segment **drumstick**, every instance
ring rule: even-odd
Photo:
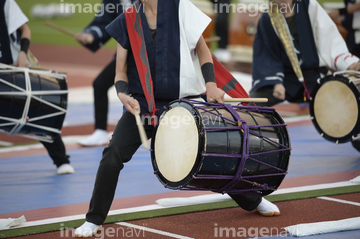
[[[220,41],[221,38],[219,36],[215,36],[213,37],[205,38],[205,42],[207,43],[216,41]]]
[[[59,31],[73,37],[77,36],[76,35],[75,33],[68,30],[64,28],[54,24],[50,22],[46,21],[45,24],[46,26],[50,26],[49,27]]]
[[[138,110],[135,110],[135,115],[136,121],[140,136],[143,147],[147,150],[150,150],[148,146],[147,140],[148,141],[145,131],[145,130],[142,123],[140,116],[140,114]]]
[[[268,102],[268,99],[266,98],[226,98],[225,97],[224,102],[259,102],[257,103],[262,102]],[[212,103],[213,103],[217,102],[213,99],[210,99],[211,104]]]

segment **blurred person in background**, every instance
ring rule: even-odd
[[[27,55],[30,44],[31,36],[31,31],[27,24],[28,19],[14,0],[0,0],[0,63],[22,67],[29,67],[30,63]],[[44,146],[57,168],[57,174],[71,174],[75,172],[74,168],[70,164],[69,157],[66,153],[65,145],[60,134],[54,137],[54,141],[51,143],[40,141]]]
[[[108,64],[96,78],[93,82],[94,104],[95,125],[94,126],[95,129],[92,135],[83,140],[79,141],[79,144],[83,146],[98,146],[107,144],[109,139],[107,131],[108,111],[109,106],[108,91],[114,84],[115,72],[116,58],[115,55]],[[101,9],[89,25],[80,33],[76,34],[76,40],[80,42],[85,47],[91,51],[96,52],[111,39],[110,35],[106,32],[105,27],[124,11],[126,8],[130,7],[133,1],[129,0],[103,0]]]
[[[328,68],[338,71],[349,70],[360,70],[359,58],[350,54],[344,40],[340,34],[335,24],[316,0],[273,0],[271,4],[277,4],[281,7],[287,6],[287,10],[283,10],[284,20],[292,40],[292,44],[295,50],[304,79],[302,83],[296,75],[291,62],[279,37],[272,24],[269,13],[264,12],[259,20],[258,27],[254,42],[254,46],[252,70],[253,83],[250,93],[250,98],[268,98],[268,103],[256,103],[260,106],[272,106],[286,100],[290,102],[299,103],[304,102],[304,97],[309,98],[308,93],[315,87],[317,79],[328,73]]]
[[[329,16],[336,22],[341,22],[344,27],[347,31],[345,40],[350,52],[360,58],[360,0],[345,0],[345,7],[340,9],[332,10],[334,11],[329,12]]]
[[[214,57],[219,61],[225,63],[229,62],[231,59],[231,52],[227,49],[228,43],[229,26],[230,4],[231,0],[210,0],[213,4],[214,8],[214,12],[216,15],[215,24],[215,31],[216,35],[220,37],[220,40],[219,40],[217,49],[213,52]]]

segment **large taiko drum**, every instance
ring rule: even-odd
[[[48,142],[52,142],[55,135],[60,134],[66,112],[68,92],[66,78],[65,74],[56,72],[49,70],[32,69],[15,67],[7,65],[0,64],[0,132],[10,135],[18,135]]]
[[[360,72],[338,72],[318,80],[318,85],[313,89],[310,104],[310,113],[313,124],[322,137],[334,143],[344,143],[355,139],[359,136],[360,130],[360,119],[359,115],[360,105]]]
[[[227,104],[215,104],[182,99],[169,103],[161,114],[160,121],[155,131],[152,142],[152,162],[155,173],[162,184],[171,189],[194,190],[205,190],[222,193],[248,193],[254,191],[266,196],[276,190],[286,175],[290,157],[290,138],[284,121],[274,109],[248,106],[234,106]]]

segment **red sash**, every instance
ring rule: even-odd
[[[155,125],[154,115],[159,110],[156,109],[154,96],[153,89],[153,83],[151,75],[150,70],[146,48],[141,21],[141,17],[139,13],[140,7],[139,0],[133,6],[125,11],[125,15],[129,38],[135,61],[138,72],[140,79],[144,94],[148,104],[148,109],[152,116],[152,124]]]

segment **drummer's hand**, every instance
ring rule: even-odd
[[[124,93],[119,93],[118,96],[121,101],[127,110],[133,114],[134,116],[136,111],[140,112],[140,106],[138,101],[130,96]]]
[[[356,62],[358,63],[354,63],[347,68],[347,70],[349,70],[360,71],[360,62]]]
[[[20,51],[20,52],[17,59],[16,66],[21,67],[29,67],[30,63],[27,57],[27,55],[24,51]]]
[[[81,33],[76,34],[75,39],[81,43],[85,45],[92,44],[94,40],[94,38],[92,34],[88,33],[81,32]]]
[[[213,100],[214,100],[219,103],[224,103],[224,98],[225,92],[221,89],[217,87],[216,83],[212,82],[208,82],[207,84],[206,82],[207,97],[207,101],[210,102]]]
[[[284,88],[283,84],[277,84],[274,86],[273,95],[274,97],[281,100],[285,100],[285,86]]]

